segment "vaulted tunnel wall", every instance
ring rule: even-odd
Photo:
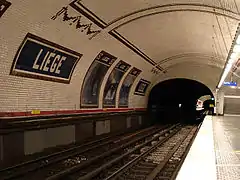
[[[28,112],[36,109],[41,111],[72,110],[76,110],[80,109],[81,92],[84,78],[89,68],[93,61],[101,51],[105,51],[117,58],[109,68],[102,82],[99,94],[99,104],[98,108],[102,108],[102,98],[105,85],[108,78],[117,63],[122,60],[131,66],[123,76],[120,85],[130,71],[134,67],[142,71],[140,75],[136,78],[130,92],[129,103],[129,108],[144,108],[146,104],[145,96],[134,95],[134,91],[139,80],[143,79],[151,81],[152,72],[151,74],[152,65],[147,62],[138,55],[130,50],[120,42],[107,33],[103,33],[97,37],[89,40],[94,33],[87,35],[87,30],[96,31],[100,28],[93,24],[90,29],[86,29],[82,28],[76,29],[76,24],[70,21],[64,20],[64,13],[60,13],[63,7],[67,7],[68,3],[66,0],[42,1],[18,0],[20,1],[11,1],[11,4],[1,17],[0,42],[1,60],[0,67],[1,71],[0,80],[1,84],[0,95],[1,104],[0,109],[1,112]],[[37,43],[41,43],[46,40],[68,49],[76,52],[82,55],[75,67],[69,84],[60,82],[54,82],[58,78],[52,77],[53,81],[49,81],[44,77],[31,78],[22,77],[22,76],[10,75],[14,60],[18,58],[17,55],[19,49],[24,41],[24,39],[28,33],[30,33],[42,39]],[[82,25],[91,24],[90,21],[70,6],[68,6],[68,17],[75,17],[82,16],[81,21]],[[22,73],[23,77],[26,73],[30,73],[31,69]],[[55,44],[49,48],[56,48]]]
[[[1,23],[0,36],[0,116],[19,116],[37,114],[41,115],[65,113],[93,112],[106,111],[103,107],[103,97],[106,84],[117,64],[122,60],[130,65],[120,81],[115,102],[118,106],[118,98],[121,85],[133,68],[138,68],[141,72],[135,79],[128,97],[129,103],[125,110],[146,110],[148,99],[150,91],[157,83],[167,79],[181,77],[199,80],[211,88],[215,87],[220,69],[208,67],[209,58],[212,54],[208,41],[213,38],[203,31],[199,33],[205,37],[191,35],[184,29],[185,24],[189,25],[193,14],[200,21],[194,21],[194,25],[188,26],[189,31],[202,30],[213,31],[211,20],[206,21],[211,14],[202,15],[197,12],[175,12],[157,15],[146,20],[136,21],[130,27],[130,23],[124,26],[125,20],[132,20],[127,17],[124,21],[118,33],[103,23],[92,14],[87,12],[82,6],[70,6],[69,3],[78,1],[60,0],[44,0],[40,1],[22,0],[15,1],[11,0],[1,0],[0,19]],[[40,127],[38,122],[31,124],[31,127],[25,126],[25,121],[14,123],[8,132],[3,132],[0,137],[0,155],[0,161],[7,161],[29,154],[42,151],[50,147],[76,142],[100,134],[122,131],[131,128],[135,129],[150,123],[145,113],[131,112],[114,114],[109,118],[96,113],[94,118],[87,117],[88,122],[84,121],[86,117],[75,117],[73,122],[67,118],[56,118],[60,124],[50,118],[50,122],[42,121]],[[81,105],[84,80],[98,55],[103,51],[117,58],[103,74],[97,101],[98,105],[94,107],[85,107]],[[153,4],[142,1],[131,1],[130,4],[106,0],[104,2],[79,0],[83,2],[101,18],[103,12],[108,18],[109,22],[114,19],[136,10],[140,12],[133,17],[139,17],[142,9],[153,11],[155,6],[171,2],[153,0]],[[44,60],[47,51],[52,51],[46,57],[53,56],[49,59],[55,59],[58,64],[51,64],[47,67],[41,65],[38,60]],[[168,60],[162,65],[169,70],[165,74],[159,73],[157,62]],[[0,128],[6,122],[12,122],[10,117],[0,121]],[[199,46],[192,46],[194,42],[199,42],[199,38],[203,43]],[[195,57],[194,62],[199,62],[194,68],[188,65],[194,64],[191,59]],[[63,63],[71,58],[70,68]],[[176,16],[180,17],[183,15],[188,18],[176,20]],[[162,29],[162,23],[158,21],[168,22]],[[34,143],[36,139],[40,142],[36,147]],[[122,110],[116,106],[112,111]],[[201,22],[208,22],[206,26],[202,26]],[[117,27],[121,20],[111,27]],[[178,68],[173,64],[179,61]],[[60,60],[63,64],[63,68],[58,69],[61,65]],[[147,90],[145,85],[151,82]],[[185,71],[189,66],[192,71]],[[15,125],[22,130],[16,130]],[[179,30],[175,35],[174,29]],[[61,75],[58,70],[65,72]],[[205,58],[198,58],[205,54]],[[183,63],[184,58],[189,61]],[[36,46],[27,46],[31,43]],[[142,85],[137,83],[142,80]],[[101,2],[101,6],[95,5]],[[113,12],[114,16],[108,15]],[[235,27],[234,22],[230,25]],[[114,7],[109,9],[108,5]],[[137,87],[139,92],[135,93]],[[120,9],[118,3],[122,5]],[[86,13],[91,16],[86,17]],[[183,28],[178,29],[181,25]]]
[[[45,0],[34,2],[27,0],[12,1],[12,0],[3,1],[8,2],[1,13],[1,27],[0,31],[1,35],[0,40],[1,61],[0,66],[1,70],[0,81],[1,84],[0,97],[1,104],[0,109],[1,114],[5,116],[7,112],[29,112],[17,114],[20,115],[28,114],[33,110],[37,110],[56,113],[66,110],[62,113],[86,112],[78,110],[95,108],[103,110],[103,98],[105,86],[112,72],[120,61],[124,61],[131,66],[122,77],[118,87],[115,103],[118,109],[119,92],[121,85],[134,66],[142,72],[135,79],[130,92],[129,99],[128,108],[146,108],[147,104],[148,96],[152,88],[159,82],[168,79],[179,77],[188,78],[198,80],[213,89],[221,71],[213,65],[210,69],[205,56],[204,62],[200,63],[201,57],[201,53],[197,53],[199,57],[195,56],[178,56],[186,52],[169,51],[168,47],[160,49],[158,53],[153,47],[149,53],[150,44],[138,44],[139,37],[135,43],[128,35],[127,30],[120,34],[113,30],[101,21],[98,17],[101,13],[96,12],[96,7],[92,9],[93,2],[89,5],[87,1],[83,3],[97,14],[95,15],[87,12],[84,6],[77,5],[77,1],[55,0],[49,2]],[[58,49],[64,53],[70,55],[75,63],[68,78],[63,78],[60,76],[56,76],[54,66],[49,65],[54,72],[50,75],[42,70],[36,73],[37,70],[32,67],[22,68],[17,63],[21,56],[25,57],[26,53],[21,54],[22,51],[21,47],[25,47],[26,38],[29,33],[33,35],[33,41],[38,44],[39,58],[44,59],[43,54],[48,50]],[[117,58],[106,71],[102,80],[100,90],[98,93],[97,106],[93,107],[89,106],[82,107],[82,99],[83,85],[87,72],[101,51],[104,51]],[[159,73],[156,62],[159,62],[167,57],[160,57],[164,54],[173,57],[187,58],[187,62],[178,59],[179,63],[174,65],[175,61],[169,61],[166,74]],[[134,94],[136,87],[143,88],[144,84],[138,87],[137,84],[142,79],[151,82],[145,93]],[[168,31],[162,31],[161,36],[170,38],[168,43],[170,44],[176,41],[171,35],[165,36]],[[200,62],[190,71],[185,71],[186,67],[195,62]],[[40,53],[41,50],[40,45],[45,47],[44,51]],[[29,60],[33,63],[36,55]],[[146,55],[154,56],[153,60]],[[151,4],[145,4],[145,6],[150,6],[153,8]],[[36,64],[39,69],[42,64]],[[160,41],[156,44],[164,45]],[[80,60],[76,64],[76,57]],[[63,72],[69,70],[62,68]],[[174,11],[171,17],[176,15]],[[185,16],[192,12],[186,12]],[[154,32],[159,28],[153,28]],[[52,60],[57,57],[53,55]],[[155,57],[155,52],[159,55]],[[194,57],[194,61],[189,61]],[[184,22],[179,21],[180,25]],[[207,13],[204,18],[208,17]],[[166,16],[167,20],[170,16]],[[123,23],[121,27],[125,27]],[[143,53],[147,51],[147,55]],[[207,76],[210,72],[211,76]],[[190,35],[182,32],[185,35]],[[148,45],[148,48],[143,48]],[[104,7],[99,6],[100,9]],[[173,48],[176,46],[169,46]]]

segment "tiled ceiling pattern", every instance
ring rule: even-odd
[[[236,6],[235,5],[234,0],[120,0],[122,1],[116,0],[81,0],[82,5],[83,4],[96,14],[103,20],[107,23],[109,23],[115,20],[128,14],[136,12],[145,9],[155,8],[159,6],[167,5],[180,4],[195,4],[213,6],[221,8],[228,9],[232,11],[237,12]],[[240,4],[240,2],[237,0],[236,1]]]
[[[221,47],[220,51],[224,53],[223,55],[226,55],[226,51],[225,49],[223,40],[216,21],[216,18],[212,15],[196,12],[175,12],[173,13],[160,14],[143,18],[137,20],[120,27],[117,31],[125,36],[129,40],[141,48],[145,52],[150,55],[152,59],[166,67],[168,63],[163,63],[165,59],[174,56],[183,54],[187,54],[200,53],[205,55],[214,56],[213,52],[213,37],[217,36],[217,44],[219,43]],[[222,31],[227,45],[227,49],[229,49],[232,40],[226,26],[223,26]],[[228,24],[232,30],[230,34],[234,35],[237,25],[235,20],[229,20]],[[220,23],[223,25],[224,24],[224,18],[219,18]],[[221,54],[217,54],[219,58],[225,58]],[[216,36],[214,32],[214,28],[216,32]]]
[[[165,80],[173,78],[186,78],[196,80],[207,85],[210,89],[214,90],[216,86],[216,83],[215,83],[218,79],[221,72],[221,69],[218,68],[214,66],[208,65],[210,66],[206,66],[200,63],[195,62],[189,63],[185,63],[187,62],[183,63],[180,63],[175,65],[173,69],[171,66],[168,70],[168,73],[165,75],[163,75],[158,78],[156,76],[155,81],[156,83]]]
[[[81,0],[80,2],[94,13],[107,24],[106,30],[109,31],[115,30],[146,54],[154,61],[166,70],[170,69],[174,69],[174,65],[179,66],[182,62],[183,64],[195,62],[206,66],[199,66],[199,69],[209,65],[218,68],[223,68],[229,50],[237,28],[238,22],[240,19],[238,8],[240,8],[240,0],[161,0],[124,0],[120,1],[116,0]],[[216,77],[220,76],[221,71],[215,71],[220,73]]]

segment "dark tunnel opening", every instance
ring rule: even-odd
[[[196,106],[199,97],[206,95],[210,95],[212,99],[214,97],[211,91],[208,87],[201,83],[193,80],[187,79],[178,78],[164,81],[156,85],[151,91],[149,96],[148,107],[148,112],[151,119],[153,123],[159,123],[163,124],[174,123],[178,122],[190,124],[197,123],[200,121],[198,117],[200,114],[206,110],[214,111],[212,107],[209,109],[209,103],[213,101],[206,101],[203,107],[204,109],[200,111],[197,111]]]

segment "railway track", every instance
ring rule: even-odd
[[[87,161],[87,162],[72,169],[71,168],[56,174],[50,177],[46,178],[47,180],[62,179],[80,180],[85,179],[102,179],[105,177],[102,175],[109,175],[109,172],[112,173],[117,170],[123,165],[127,163],[136,157],[140,151],[144,151],[144,149],[151,148],[152,144],[157,143],[159,139],[163,142],[170,137],[170,134],[175,134],[181,128],[181,124],[177,124],[163,130],[158,131],[153,133],[149,136],[142,137],[132,141],[127,142],[127,143],[122,145],[115,149],[110,150],[100,157],[96,157],[95,161],[91,162],[92,161]]]
[[[113,137],[106,137],[96,141],[91,142],[72,148],[59,152],[30,161],[11,167],[4,169],[0,170],[0,178],[5,180],[10,179],[44,179],[48,177],[52,177],[62,171],[67,171],[65,170],[73,169],[80,165],[85,164],[92,163],[101,157],[106,157],[109,151],[118,148],[122,144],[127,142],[131,139],[136,140],[142,137],[146,137],[150,136],[156,132],[158,132],[162,127],[151,127],[146,129],[139,131],[135,133],[119,134]]]
[[[125,149],[124,148],[113,155],[109,156],[105,159],[100,161],[96,161],[95,164],[90,164],[85,168],[80,168],[74,171],[66,173],[62,176],[57,177],[61,179],[82,180],[109,180],[113,179],[120,180],[151,180],[155,179],[170,180],[174,179],[186,155],[186,151],[189,147],[198,129],[197,126],[186,126],[182,127],[178,125],[169,128],[164,131],[155,134],[150,138],[149,138],[135,146]],[[50,178],[47,180],[57,179],[56,175],[55,178]]]
[[[191,140],[195,137],[195,132],[197,131],[197,127],[194,127],[189,133],[184,140],[181,141],[181,143],[178,143],[169,154],[165,157],[163,161],[159,163],[159,165],[148,175],[147,180],[155,179],[156,180],[161,180],[159,179],[167,180],[171,180],[175,179],[178,172],[188,151],[187,150],[190,144],[191,144]]]
[[[186,154],[186,151],[191,141],[194,137],[198,127],[187,126],[180,129],[177,133],[172,135],[168,140],[163,143],[160,142],[131,161],[126,165],[121,168],[110,175],[106,177],[101,178],[107,180],[113,179],[118,180],[173,180],[176,176],[181,164],[183,161]],[[97,177],[93,179],[98,179]]]

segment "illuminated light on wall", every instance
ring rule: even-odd
[[[236,59],[237,57],[237,53],[235,53],[233,52],[230,57],[232,59]]]
[[[238,37],[236,41],[237,44],[240,44],[240,35],[238,35]]]
[[[221,80],[219,83],[218,88],[220,88],[228,74],[231,69],[232,65],[231,64],[227,64],[225,69],[222,75]]]
[[[236,61],[234,60],[236,59],[230,58],[228,63],[230,64],[234,64],[232,63]]]
[[[240,24],[238,24],[238,26],[236,34],[234,39],[230,50],[227,58],[225,66],[223,71],[219,82],[217,88],[218,90],[221,87],[223,83],[226,78],[232,67],[240,57]]]
[[[239,99],[240,97],[240,96],[229,95],[225,95],[224,98],[230,98]]]

